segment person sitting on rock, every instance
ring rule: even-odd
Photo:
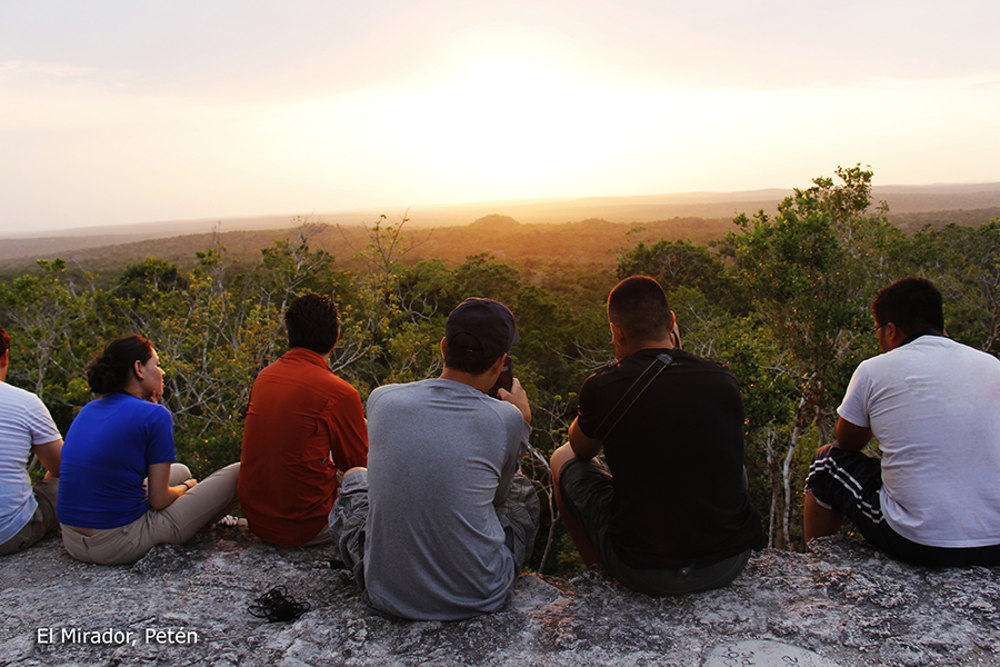
[[[281,546],[312,546],[329,544],[328,515],[338,491],[338,473],[367,463],[368,440],[360,394],[330,370],[329,359],[339,337],[339,323],[336,305],[327,297],[309,293],[294,300],[284,314],[290,350],[259,373],[252,387],[244,425],[238,495],[251,532],[265,541]]]
[[[763,546],[760,520],[748,497],[744,467],[743,416],[740,388],[734,375],[725,367],[681,350],[676,318],[658,281],[646,276],[632,276],[621,281],[609,294],[607,308],[616,363],[603,367],[586,379],[580,391],[578,414],[569,429],[569,442],[556,450],[550,460],[559,512],[586,566],[599,565],[625,587],[656,597],[726,586],[741,573],[753,547]],[[593,460],[603,448],[608,467]]]
[[[0,555],[8,555],[24,550],[58,527],[56,508],[59,486],[60,458],[63,440],[46,407],[35,394],[6,383],[9,365],[10,337],[6,331],[0,326]],[[45,477],[32,487],[25,465],[31,454],[35,455],[46,469]]]
[[[155,545],[163,543],[181,544],[189,540],[201,527],[219,520],[235,505],[239,463],[231,464],[198,483],[185,465],[176,463],[171,413],[158,402],[163,393],[163,376],[157,353],[148,339],[134,335],[113,340],[87,368],[87,379],[92,391],[100,396],[83,407],[68,430],[62,452],[60,491],[57,506],[64,547],[70,555],[81,561],[104,564],[134,563]]]
[[[369,467],[348,470],[330,516],[331,530],[340,546],[342,560],[352,568],[368,602],[378,610],[397,617],[421,620],[456,620],[496,611],[508,602],[514,580],[530,553],[538,526],[540,504],[530,482],[519,471],[519,462],[529,439],[531,412],[527,395],[517,379],[491,396],[506,365],[510,348],[519,338],[512,313],[498,301],[469,297],[449,314],[441,347],[445,366],[439,378],[379,387],[373,391],[367,403],[370,444]]]
[[[870,544],[897,559],[914,564],[934,566],[1000,565],[1000,359],[957,342],[945,335],[942,295],[930,280],[910,276],[881,289],[871,305],[880,354],[862,362],[855,371],[838,411],[836,443],[819,448],[806,481],[804,524],[805,540],[838,533],[846,516]],[[881,460],[860,452],[874,436],[878,442]]]

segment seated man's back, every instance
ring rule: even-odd
[[[644,349],[591,375],[581,391],[579,428],[593,435],[621,398],[661,352],[670,352],[671,365],[663,370],[631,406],[604,441],[604,453],[616,484],[607,531],[620,557],[632,567],[650,569],[686,567],[715,562],[742,552],[759,539],[759,520],[750,502],[743,479],[743,412],[738,382],[727,368],[679,349],[667,350]]]
[[[517,408],[464,384],[444,379],[432,379],[406,385],[391,385],[375,389],[368,402],[371,449],[368,474],[370,511],[366,531],[365,556],[365,588],[374,607],[405,618],[457,619],[496,610],[506,601],[508,588],[515,575],[512,553],[504,548],[505,536],[493,505],[497,497],[505,497],[521,457],[519,443],[527,440],[528,427]]]
[[[837,443],[819,448],[806,481],[804,512],[805,540],[838,532],[847,517],[870,544],[903,561],[933,566],[1000,565],[1000,376],[1000,359],[947,338],[945,334],[942,293],[925,278],[907,277],[881,289],[871,304],[880,354],[862,362],[855,371],[838,411]],[[882,455],[875,458],[862,452],[874,435]]]
[[[468,298],[448,315],[441,349],[445,364],[440,378],[380,387],[369,396],[370,470],[359,468],[345,472],[342,490],[330,514],[330,525],[344,563],[351,568],[370,605],[391,615],[418,620],[458,620],[498,610],[507,602],[518,571],[530,553],[538,526],[539,504],[532,485],[517,468],[530,432],[531,411],[527,395],[513,376],[508,351],[519,339],[511,311],[491,299]]]
[[[839,412],[846,421],[870,428],[881,449],[882,511],[895,532],[917,543],[940,547],[974,547],[1000,544],[1000,362],[995,357],[942,336],[925,335],[891,351],[864,361],[859,367]]]
[[[337,309],[327,297],[309,294],[295,300],[285,314],[291,350],[259,373],[251,392],[245,422],[238,487],[238,496],[251,531],[260,538],[277,545],[296,546],[329,542],[328,515],[338,490],[337,471],[366,464],[367,438],[361,402],[357,390],[331,372],[328,359],[338,337]]]
[[[742,571],[753,548],[762,545],[760,522],[748,496],[743,463],[743,411],[738,381],[728,369],[681,349],[676,318],[658,281],[648,276],[630,276],[615,286],[608,296],[608,316],[617,363],[606,365],[587,378],[580,390],[578,415],[569,428],[569,442],[553,452],[551,464],[561,516],[586,565],[600,565],[625,587],[654,596],[681,594],[729,585]],[[603,448],[608,467],[593,460]]]

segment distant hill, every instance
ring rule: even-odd
[[[791,192],[773,189],[731,193],[688,193],[671,195],[498,202],[436,207],[415,207],[406,212],[389,213],[390,223],[407,215],[406,233],[417,245],[406,258],[412,262],[436,257],[450,264],[460,263],[466,256],[486,252],[513,265],[529,266],[544,262],[584,262],[606,267],[613,262],[613,251],[641,240],[664,238],[707,242],[724,236],[737,212],[775,211],[777,203]],[[259,250],[272,244],[275,238],[288,236],[303,219],[292,216],[262,216],[254,218],[169,222],[68,231],[39,238],[7,238],[0,240],[0,268],[17,269],[33,266],[35,259],[59,256],[88,271],[111,272],[147,256],[157,256],[187,267],[195,263],[194,253],[222,242],[232,258],[251,263],[259,261]],[[874,199],[889,202],[891,220],[907,231],[954,222],[973,226],[1000,216],[1000,183],[972,185],[886,186],[874,188]],[[310,215],[304,221],[320,225],[310,245],[329,251],[346,269],[356,266],[355,255],[367,244],[367,228],[380,217],[374,210]]]
[[[938,211],[920,211],[896,214],[890,212],[889,219],[900,228],[907,232],[913,232],[929,227],[936,228],[952,223],[964,226],[976,226],[1000,217],[1000,206],[975,209],[962,209]]]
[[[468,256],[485,253],[519,268],[558,264],[589,265],[606,268],[615,262],[614,252],[642,240],[689,238],[701,242],[721,238],[732,225],[729,219],[678,218],[637,225],[594,219],[579,222],[555,224],[523,224],[507,216],[488,216],[470,224],[433,228],[403,226],[407,245],[412,246],[403,260],[409,264],[428,259],[439,259],[452,266],[461,264]],[[93,273],[110,274],[148,256],[156,256],[188,269],[197,263],[196,252],[221,244],[225,246],[229,259],[247,265],[256,264],[260,259],[260,250],[273,244],[276,239],[297,237],[297,228],[281,229],[194,234],[75,249],[64,249],[57,254],[73,267]],[[309,248],[328,251],[342,268],[353,271],[362,267],[357,256],[369,241],[367,225],[318,225],[310,226]],[[0,259],[0,268],[11,270],[31,268],[37,256]]]
[[[468,226],[473,229],[500,231],[506,231],[513,227],[519,226],[521,224],[511,217],[497,214],[480,217]]]

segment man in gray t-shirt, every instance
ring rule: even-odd
[[[506,604],[512,583],[531,549],[538,526],[538,500],[529,482],[517,469],[529,436],[531,414],[527,396],[516,379],[490,396],[506,365],[509,348],[519,339],[510,310],[494,300],[469,298],[450,313],[442,346],[444,370],[439,378],[380,387],[373,391],[367,403],[369,446],[368,469],[356,468],[347,472],[330,516],[331,530],[348,566],[352,567],[369,603],[383,612],[404,618],[426,620],[457,620],[495,611]]]

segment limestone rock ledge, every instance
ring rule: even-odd
[[[218,528],[203,532],[186,546],[159,545],[134,566],[96,566],[76,562],[63,551],[58,536],[0,562],[0,665],[426,665],[722,665],[781,664],[778,651],[747,651],[747,646],[790,646],[800,665],[1000,665],[1000,568],[934,570],[907,566],[884,557],[863,544],[843,538],[824,538],[809,555],[768,549],[755,554],[743,575],[727,589],[658,600],[629,592],[593,572],[568,580],[532,575],[519,578],[510,604],[500,613],[460,622],[405,622],[382,617],[362,604],[349,572],[331,567],[332,548],[293,549],[265,545],[238,528]],[[246,607],[275,584],[284,584],[296,599],[308,601],[312,609],[293,622],[268,623],[249,614]],[[81,641],[72,629],[106,632],[99,641]]]

